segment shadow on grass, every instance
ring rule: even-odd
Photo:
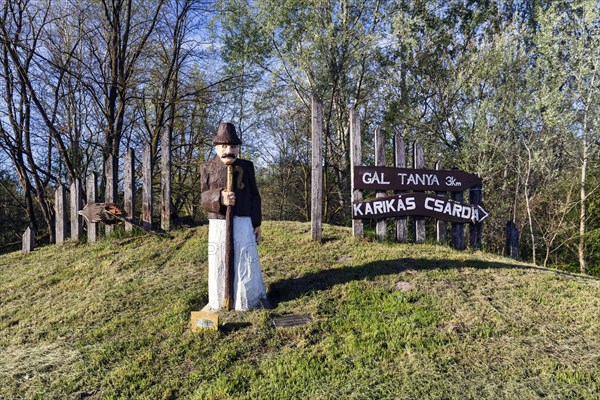
[[[553,270],[532,266],[512,264],[508,263],[471,260],[462,261],[452,260],[429,260],[405,258],[401,259],[377,261],[362,265],[332,268],[295,278],[285,279],[274,282],[270,285],[269,298],[274,308],[280,303],[286,302],[303,296],[314,291],[327,290],[339,284],[344,284],[349,282],[375,278],[380,276],[391,275],[410,270],[418,271],[439,269],[440,270],[463,268],[490,269],[514,269],[535,270],[579,278],[597,280],[596,278],[568,273],[563,271]]]

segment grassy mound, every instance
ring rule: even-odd
[[[310,242],[310,225],[288,222],[266,222],[263,228],[265,240],[259,248],[265,281],[275,309],[220,313],[224,324],[219,332],[207,331],[194,334],[189,330],[189,312],[200,309],[207,303],[207,227],[173,232],[172,237],[143,236],[106,239],[94,245],[72,244],[44,247],[27,256],[16,252],[0,257],[0,398],[81,399],[461,399],[599,399],[600,387],[600,280],[543,269],[479,253],[457,252],[442,246],[378,243],[351,239],[349,229],[325,225],[323,245]],[[273,328],[272,319],[285,314],[309,314],[313,322],[293,328]]]

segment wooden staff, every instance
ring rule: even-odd
[[[226,241],[225,264],[225,276],[224,299],[224,307],[227,311],[232,310],[234,301],[233,296],[234,272],[234,249],[233,226],[233,206],[229,205],[228,204],[226,212]],[[227,165],[227,191],[231,193],[234,189],[233,175],[234,169],[233,165]]]

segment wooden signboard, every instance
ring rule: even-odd
[[[462,223],[478,223],[484,220],[488,214],[482,207],[455,201],[445,197],[422,193],[408,193],[406,194],[388,196],[365,201],[361,201],[353,203],[352,214],[354,219],[375,219],[398,216],[427,216],[446,221]]]
[[[354,188],[364,190],[407,190],[440,191],[463,191],[483,182],[477,175],[458,170],[434,170],[363,166],[353,166],[354,173],[353,178]]]

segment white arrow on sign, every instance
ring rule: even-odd
[[[482,208],[482,207],[478,205],[474,210],[473,217],[474,223],[479,223],[489,216],[489,213]]]

